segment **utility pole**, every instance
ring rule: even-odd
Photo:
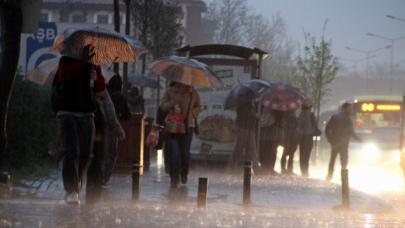
[[[148,0],[144,0],[144,14],[142,32],[142,40],[143,44],[147,46],[147,42],[148,24]],[[146,71],[146,53],[142,58],[142,65],[141,72],[142,76],[144,76]],[[141,86],[141,93],[143,97],[144,90],[143,86],[142,88]]]
[[[114,30],[119,33],[120,33],[120,9],[119,0],[114,0]],[[113,67],[113,71],[117,74],[119,74],[119,65],[118,63],[114,63]]]
[[[126,9],[125,32],[126,35],[130,35],[131,17],[130,12],[130,8],[131,0],[125,0]],[[128,95],[128,63],[124,63],[123,66],[123,93],[126,98]]]

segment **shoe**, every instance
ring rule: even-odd
[[[332,175],[328,175],[325,179],[325,181],[330,182],[332,179],[333,178]]]
[[[181,182],[182,184],[186,184],[188,180],[187,175],[182,175],[181,178]]]
[[[67,193],[65,197],[65,202],[68,204],[74,205],[78,205],[80,204],[79,195],[78,193],[74,192],[72,193]]]

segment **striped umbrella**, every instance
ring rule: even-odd
[[[76,28],[69,28],[56,38],[52,47],[51,46],[51,51],[58,52],[66,56],[82,59],[85,58],[91,63],[97,65],[110,64],[116,62],[135,62],[142,54],[146,53],[146,50],[140,41],[119,33],[99,28],[82,29]],[[86,49],[89,45],[93,47],[91,50],[91,57],[85,57]]]
[[[275,83],[270,85],[271,86],[259,96],[256,100],[258,102],[265,108],[273,110],[283,111],[294,110],[298,109],[304,102],[309,102],[307,97],[302,90],[296,87],[283,83]]]
[[[216,76],[215,72],[212,71],[209,66],[197,60],[191,58],[185,57],[176,56],[171,56],[165,57],[155,60],[151,65],[151,69],[154,74],[163,76],[165,78],[170,81],[175,81],[190,86],[210,88],[220,87],[224,86],[222,80]]]

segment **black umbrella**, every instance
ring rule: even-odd
[[[224,103],[224,107],[225,109],[229,109],[235,107],[239,103],[243,103],[251,101],[253,99],[258,96],[268,88],[270,87],[270,83],[267,81],[258,79],[254,79],[252,80],[248,80],[241,83],[235,86],[229,93],[226,98]],[[253,93],[254,97],[250,96],[249,97],[249,93]]]
[[[144,76],[140,74],[134,73],[136,74],[130,74],[128,77],[128,82],[134,85],[155,89],[162,88],[158,80],[153,77],[150,77]]]

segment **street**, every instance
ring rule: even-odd
[[[56,174],[53,178],[32,184],[36,187],[30,188],[16,188],[14,196],[0,201],[0,227],[110,227],[114,226],[123,227],[376,227],[400,227],[405,221],[404,207],[405,197],[403,193],[388,193],[377,195],[371,195],[352,189],[351,194],[351,210],[345,211],[334,209],[341,201],[340,186],[332,183],[327,183],[321,180],[302,178],[298,176],[279,176],[273,177],[254,175],[252,181],[252,204],[248,206],[242,206],[242,174],[231,174],[198,168],[192,171],[189,183],[175,190],[169,190],[169,178],[162,167],[154,166],[142,176],[140,202],[131,202],[131,178],[127,176],[114,176],[111,188],[105,189],[102,202],[92,206],[83,203],[79,206],[66,205],[63,200],[64,193],[60,177]],[[207,207],[203,209],[196,208],[198,177],[205,176],[209,178]],[[81,195],[82,202],[85,195]]]

